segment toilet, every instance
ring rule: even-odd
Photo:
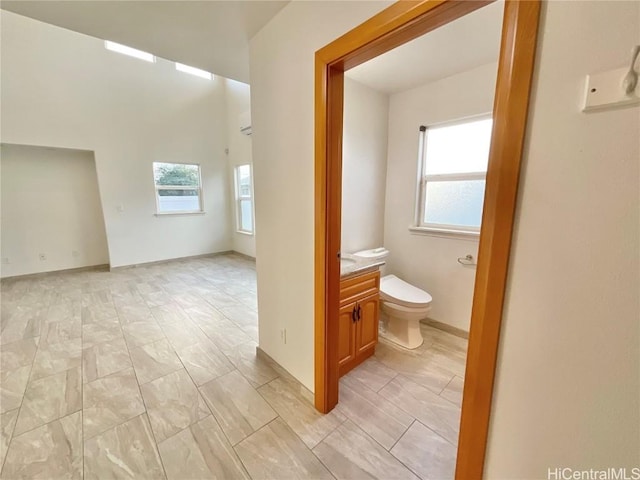
[[[407,349],[414,349],[422,345],[423,339],[420,328],[420,320],[426,318],[431,308],[432,298],[430,294],[406,282],[395,275],[386,274],[386,266],[381,266],[380,295],[382,311],[388,316],[387,328],[380,332],[383,337]],[[359,258],[371,260],[381,260],[389,256],[389,251],[383,247],[354,253],[353,255]]]

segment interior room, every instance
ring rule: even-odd
[[[504,3],[495,2],[345,72],[342,172],[341,289],[351,289],[357,279],[379,274],[379,298],[372,308],[372,323],[378,315],[379,331],[375,353],[360,345],[357,331],[354,350],[348,340],[354,323],[368,323],[367,297],[353,303],[353,294],[341,301],[339,362],[341,379],[337,409],[358,414],[358,426],[422,478],[453,478],[478,245],[486,170],[491,136],[491,123]],[[415,458],[407,446],[419,439],[424,448],[439,453],[425,460]],[[398,406],[414,420],[409,426],[393,416]],[[412,392],[421,391],[419,406],[412,408]],[[385,262],[380,267],[370,267],[372,262]],[[356,322],[351,321],[354,307]]]
[[[640,81],[640,2],[394,1],[389,0],[72,2],[1,0],[0,17],[0,478],[259,479],[320,478],[469,479],[558,478],[590,471],[635,473],[640,463],[640,182]]]
[[[165,468],[160,460],[161,442],[170,439],[163,456],[186,453],[179,443],[192,434],[188,427],[201,421],[207,436],[224,435],[206,403],[204,390],[211,388],[211,400],[231,388],[258,387],[280,376],[267,360],[257,361],[258,324],[255,267],[255,223],[253,193],[250,96],[249,84],[112,41],[112,37],[95,37],[2,9],[1,240],[2,311],[1,358],[2,478],[44,478],[121,476],[133,471],[138,478],[181,477],[178,458]],[[104,459],[116,441],[122,455],[135,443],[145,446],[130,468]],[[245,472],[235,454],[227,456],[229,471]]]

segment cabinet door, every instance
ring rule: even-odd
[[[360,310],[360,318],[357,323],[356,334],[356,354],[359,355],[366,353],[370,350],[375,349],[378,339],[379,294],[374,294],[363,299],[358,302]]]
[[[355,302],[341,307],[338,319],[339,323],[338,328],[338,361],[340,374],[349,370],[349,365],[355,358],[355,337],[354,310],[356,306]]]

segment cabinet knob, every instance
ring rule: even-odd
[[[357,304],[358,316],[358,320],[361,320],[361,308],[360,304]]]
[[[352,322],[355,323],[357,319],[357,305],[353,307],[352,314]]]

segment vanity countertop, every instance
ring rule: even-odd
[[[349,254],[343,253],[341,256],[341,279],[344,279],[353,275],[364,273],[367,271],[372,271],[385,264],[384,260],[374,259],[365,259]]]

